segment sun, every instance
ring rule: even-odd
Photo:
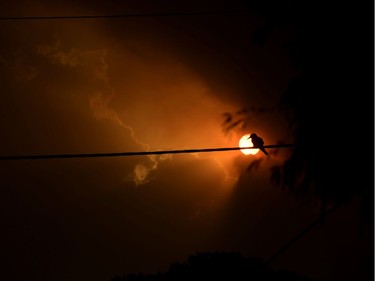
[[[243,135],[239,141],[239,147],[253,147],[253,143],[252,142],[250,138],[249,140],[250,134],[245,134],[244,137]],[[240,150],[243,154],[248,155],[256,155],[254,154],[258,153],[259,149],[242,149]]]

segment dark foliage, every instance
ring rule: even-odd
[[[312,281],[312,279],[305,277],[293,272],[284,270],[280,271],[273,270],[266,266],[264,262],[258,258],[248,258],[244,257],[238,253],[232,252],[204,252],[189,256],[187,262],[181,263],[173,263],[167,272],[146,275],[144,274],[130,274],[123,277],[117,276],[110,281],[116,281],[171,280],[235,280],[280,281]]]
[[[327,206],[344,204],[356,197],[362,199],[362,215],[371,222],[373,218],[374,125],[373,48],[373,2],[349,2],[333,3],[333,1],[266,1],[250,1],[251,8],[256,9],[265,19],[264,26],[259,28],[253,35],[260,48],[267,44],[266,40],[277,29],[287,29],[294,30],[287,45],[291,60],[297,68],[298,73],[282,96],[280,107],[289,119],[296,146],[289,158],[281,165],[271,168],[271,178],[277,184],[297,195],[308,195],[320,199],[323,216]],[[254,168],[251,163],[248,170]]]

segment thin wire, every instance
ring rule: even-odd
[[[0,156],[0,160],[26,160],[49,159],[55,159],[78,158],[88,158],[111,157],[123,157],[134,156],[151,155],[174,154],[199,153],[197,152],[211,152],[228,151],[248,149],[258,149],[255,147],[228,147],[224,148],[216,148],[196,149],[174,150],[145,151],[131,152],[107,153],[100,153],[62,154],[38,155],[26,155]],[[263,148],[281,148],[294,147],[294,144],[279,144],[277,145],[267,145]]]
[[[103,19],[124,18],[128,18],[151,17],[164,17],[187,16],[192,16],[209,15],[232,14],[241,14],[249,12],[249,10],[234,10],[230,11],[218,11],[210,12],[206,11],[196,12],[182,12],[160,13],[153,13],[131,14],[124,14],[102,15],[87,15],[65,16],[31,16],[9,17],[0,17],[0,21],[19,20],[58,20],[81,19]]]
[[[336,205],[325,211],[324,216],[320,215],[318,218],[313,221],[295,236],[285,244],[277,251],[265,261],[265,264],[269,265],[269,264],[287,250],[300,239],[305,235],[312,229],[317,225],[322,222],[323,222],[327,215],[331,213],[339,207],[341,205]]]

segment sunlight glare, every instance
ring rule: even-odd
[[[250,134],[245,134],[244,137],[243,135],[239,141],[239,147],[253,147],[253,143],[252,143],[251,139],[247,139],[249,138]],[[240,150],[243,154],[248,155],[256,155],[254,154],[258,153],[259,149],[242,149]]]

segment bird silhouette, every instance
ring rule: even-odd
[[[255,133],[251,133],[248,139],[251,139],[252,142],[254,147],[258,148],[260,150],[266,155],[268,155],[268,153],[263,146],[264,146],[264,143],[263,139],[256,134]]]

